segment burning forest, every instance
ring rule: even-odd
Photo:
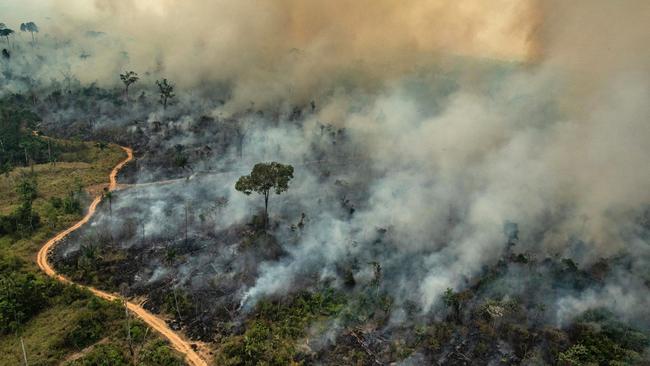
[[[0,5],[2,52],[0,63],[1,168],[7,182],[18,182],[18,193],[0,193],[13,203],[0,211],[0,267],[5,294],[0,294],[0,319],[10,321],[20,302],[12,289],[18,275],[11,256],[40,247],[55,229],[87,212],[86,220],[44,253],[56,274],[77,287],[103,292],[117,310],[84,310],[91,319],[100,311],[107,320],[124,305],[114,335],[100,334],[69,346],[54,346],[41,364],[92,365],[291,365],[650,365],[650,168],[650,54],[647,49],[650,6],[641,0],[515,1],[295,1],[144,1],[10,0]],[[38,166],[93,164],[112,150],[119,162],[120,146],[134,151],[113,173],[116,183],[108,187],[84,178],[61,199],[47,190]],[[0,344],[28,340],[15,359],[28,363],[30,328],[56,303],[45,305],[10,327],[0,328]],[[161,330],[132,306],[162,322]]]

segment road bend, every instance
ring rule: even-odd
[[[97,296],[106,300],[111,301],[120,299],[120,296],[88,286],[75,283],[56,271],[49,261],[49,254],[54,247],[64,238],[81,227],[89,221],[95,213],[98,206],[102,199],[101,193],[92,202],[85,216],[73,225],[55,236],[49,240],[42,246],[37,255],[37,264],[44,273],[51,277],[68,284],[74,284],[87,289]],[[207,366],[207,362],[196,353],[190,343],[173,330],[171,330],[164,320],[148,311],[138,304],[127,301],[125,303],[129,310],[170,342],[173,348],[184,355],[187,362],[192,366]],[[133,159],[133,150],[127,147],[121,147],[127,154],[127,158],[116,165],[112,170],[109,176],[109,184],[108,189],[113,192],[117,187],[117,175],[124,166]]]

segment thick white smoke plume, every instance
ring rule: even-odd
[[[310,219],[296,246],[280,234],[287,257],[261,265],[255,285],[243,289],[243,303],[254,302],[259,296],[289,291],[302,275],[318,269],[321,279],[336,277],[337,265],[351,256],[381,263],[395,293],[430,310],[447,287],[460,288],[485,265],[494,263],[505,251],[504,222],[517,222],[520,234],[518,251],[543,256],[571,257],[583,264],[617,254],[634,252],[638,266],[648,260],[648,246],[635,237],[634,219],[650,200],[650,123],[650,55],[648,47],[650,4],[645,0],[511,1],[273,1],[70,1],[49,1],[60,14],[44,21],[42,38],[59,45],[51,63],[34,73],[46,81],[64,68],[83,81],[115,85],[118,72],[131,68],[143,74],[143,83],[165,76],[178,83],[179,89],[205,91],[226,89],[225,105],[201,112],[227,119],[248,108],[267,112],[250,120],[244,141],[243,158],[238,167],[245,170],[255,162],[275,160],[296,164],[296,179],[287,195],[273,203],[286,219],[297,220],[302,212]],[[325,178],[300,165],[319,158],[314,148],[325,143],[356,169],[332,169],[331,176]],[[225,223],[239,223],[258,203],[229,189]],[[177,122],[183,135],[167,145],[203,143],[200,132],[189,132],[195,114]],[[596,293],[561,300],[558,318],[562,319],[596,298]],[[307,106],[313,100],[315,106],[298,126],[284,114],[293,105]],[[340,212],[340,191],[348,192],[356,210],[352,216]],[[322,124],[342,131],[337,145],[323,138]],[[89,57],[65,59],[69,41]],[[239,154],[234,151],[213,160],[212,165],[225,166]],[[620,285],[614,283],[598,296],[620,296]],[[146,232],[154,233],[163,226],[151,223]],[[280,124],[268,116],[279,110]],[[634,301],[620,311],[640,308]]]

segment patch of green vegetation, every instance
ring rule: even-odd
[[[109,343],[102,343],[94,345],[85,353],[81,357],[68,361],[63,365],[67,366],[118,366],[122,365],[155,366],[183,366],[185,364],[179,356],[172,352],[166,343],[153,337],[147,337],[150,335],[145,325],[139,322],[130,325],[130,333],[123,331],[121,340],[112,338]]]
[[[121,318],[121,308],[113,306],[110,307],[96,301],[90,302],[88,307],[77,313],[72,327],[62,340],[63,345],[69,348],[78,349],[82,349],[98,341],[105,333],[105,327],[108,321]]]
[[[185,291],[176,289],[172,289],[172,291],[166,293],[163,305],[163,311],[175,317],[180,321],[190,318],[194,309],[194,305],[193,305],[189,295]]]
[[[19,196],[19,205],[11,214],[4,216],[0,216],[0,235],[9,235],[19,234],[23,236],[34,231],[40,224],[40,216],[33,209],[33,202],[37,195],[37,184],[34,173],[28,174],[23,172],[15,187],[16,192]]]
[[[52,297],[61,294],[62,290],[62,286],[51,280],[29,273],[22,273],[18,271],[3,271],[0,275],[0,293],[2,294],[0,298],[0,334],[9,334],[18,331],[23,324],[43,309],[49,304]],[[0,261],[4,262],[8,259],[0,258]]]
[[[341,312],[340,317],[344,324],[353,326],[364,323],[370,320],[379,321],[387,320],[393,304],[393,299],[387,294],[377,291],[375,287],[371,286],[350,299],[345,307]]]
[[[313,293],[303,292],[296,295],[289,302],[271,301],[264,301],[258,304],[254,317],[246,325],[246,329],[243,334],[230,336],[223,341],[216,360],[216,364],[221,365],[288,365],[294,363],[297,355],[296,341],[305,335],[306,328],[313,322],[320,318],[337,315],[343,308],[345,301],[343,296],[329,289]]]
[[[38,116],[29,110],[17,104],[9,103],[2,101],[0,104],[0,119],[2,127],[0,130],[0,173],[5,173],[11,171],[15,165],[28,165],[30,161],[42,162],[47,161],[47,153],[48,145],[46,141],[32,132],[35,130],[40,119]]]
[[[183,361],[173,353],[165,343],[161,341],[154,341],[145,345],[138,355],[135,363],[132,360],[125,351],[124,345],[110,343],[108,344],[99,344],[95,346],[86,354],[82,357],[68,362],[63,365],[68,366],[130,366],[135,364],[139,366],[180,366],[184,365]]]
[[[87,355],[82,358],[66,363],[65,366],[126,366],[130,364],[122,350],[118,346],[111,344],[99,344],[92,349]]]
[[[642,355],[650,344],[650,338],[641,332],[616,320],[610,312],[600,309],[586,311],[574,324],[570,330],[573,345],[558,355],[558,361],[560,365],[631,365],[638,364],[643,360]]]
[[[185,364],[175,355],[163,341],[155,341],[145,347],[139,358],[140,365],[145,366],[181,366]]]
[[[58,364],[67,354],[78,351],[83,347],[93,343],[101,338],[118,332],[123,322],[124,314],[119,304],[110,303],[96,298],[88,291],[72,285],[65,285],[41,275],[29,272],[27,263],[11,258],[0,258],[2,273],[0,279],[4,291],[0,292],[0,317],[2,326],[0,340],[0,365],[20,364],[22,361],[21,338],[24,343],[29,364],[50,365]]]

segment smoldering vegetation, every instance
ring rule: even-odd
[[[604,43],[618,50],[643,39],[644,28],[631,0],[616,9],[600,1],[566,4],[552,1],[541,8],[553,17],[537,29],[505,33],[537,38],[535,62],[485,59],[484,55],[450,56],[446,47],[413,47],[403,59],[392,57],[400,48],[389,42],[385,51],[376,46],[383,32],[330,49],[342,37],[327,27],[299,31],[299,21],[279,38],[315,47],[289,51],[268,38],[269,53],[242,53],[241,64],[223,69],[212,65],[232,64],[237,44],[212,42],[208,34],[197,37],[196,73],[183,74],[187,67],[168,51],[160,50],[155,65],[143,64],[157,38],[147,34],[134,36],[145,46],[140,54],[133,46],[115,43],[131,53],[104,56],[103,42],[117,42],[112,35],[88,34],[100,41],[42,42],[36,47],[18,46],[6,62],[4,75],[17,101],[30,104],[43,118],[40,128],[52,135],[113,141],[135,147],[137,159],[118,177],[123,186],[104,202],[92,222],[60,245],[54,254],[58,268],[75,280],[143,299],[147,308],[168,315],[173,326],[186,331],[192,338],[213,342],[220,364],[253,364],[261,359],[312,364],[499,364],[648,363],[650,226],[648,97],[647,54],[611,54],[603,46],[583,37],[586,31],[601,35]],[[238,193],[233,184],[257,162],[291,163],[296,173],[288,191],[270,199],[270,225],[264,228],[262,198]],[[44,78],[52,64],[82,70],[110,60],[110,71],[138,65],[142,78],[125,99],[122,88],[101,78],[88,86],[86,75]],[[177,95],[167,109],[160,106],[153,81],[168,75],[178,78]],[[603,34],[604,14],[612,14],[622,28],[617,34]],[[277,12],[252,33],[278,29]],[[94,55],[76,60],[80,44],[88,44]],[[61,52],[62,61],[50,62],[33,55]],[[101,11],[116,15],[123,5],[102,3]],[[513,17],[530,26],[538,13]],[[409,32],[395,36],[397,45],[413,39]],[[305,6],[292,20],[308,19]],[[371,22],[358,25],[365,32],[376,26]],[[366,60],[373,59],[395,66],[386,68]],[[332,62],[314,61],[331,54]],[[260,64],[278,58],[268,69]],[[508,19],[508,29],[521,29]],[[157,16],[167,18],[164,5]],[[193,14],[189,4],[180,9]],[[212,56],[219,49],[227,56]]]
[[[145,296],[151,310],[167,312],[195,338],[223,342],[244,333],[268,301],[284,303],[304,293],[334,293],[338,309],[310,333],[298,356],[312,362],[337,364],[348,362],[355,349],[364,353],[363,362],[390,362],[411,354],[415,362],[458,363],[507,359],[514,364],[535,359],[550,362],[586,336],[572,327],[585,317],[636,324],[623,332],[647,331],[648,319],[642,296],[648,289],[647,204],[613,216],[607,225],[617,225],[616,236],[592,237],[583,220],[576,230],[575,215],[585,209],[581,200],[556,200],[553,189],[537,182],[540,172],[526,164],[530,153],[520,140],[552,141],[553,121],[561,115],[553,99],[540,96],[511,100],[499,88],[523,76],[514,67],[499,70],[481,93],[467,95],[459,84],[445,77],[439,89],[427,90],[440,105],[418,105],[410,94],[436,82],[410,80],[368,105],[348,106],[354,111],[344,125],[324,122],[329,106],[308,105],[276,114],[250,110],[224,119],[217,113],[196,118],[132,123],[126,130],[135,131],[142,155],[121,180],[142,185],[126,186],[89,226],[59,250],[60,267],[77,279],[123,292],[128,296]],[[234,181],[258,161],[280,161],[294,165],[297,174],[287,194],[271,197],[271,227],[263,230],[259,200],[234,191]],[[504,135],[492,137],[501,150],[485,160],[481,146],[453,143],[454,134],[470,130],[470,136],[487,137],[484,123],[502,124]],[[518,126],[522,109],[540,130],[532,132]],[[467,118],[480,119],[483,125],[450,127]],[[646,352],[641,332],[636,352]],[[530,193],[547,195],[544,201],[531,200]],[[517,111],[511,121],[501,121],[511,110]],[[432,128],[446,135],[445,139],[433,137]],[[491,107],[481,108],[488,94]],[[372,115],[372,130],[365,122]]]

